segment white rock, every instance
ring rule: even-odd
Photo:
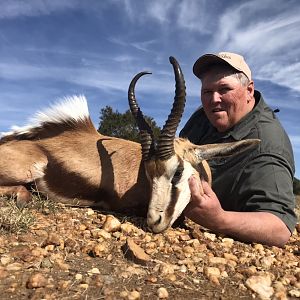
[[[221,264],[225,265],[227,262],[225,258],[219,257],[209,257],[209,263],[212,264]]]
[[[161,287],[157,290],[157,294],[160,300],[161,299],[165,299],[169,297],[169,295],[167,289],[163,287]]]
[[[204,232],[204,237],[205,237],[210,240],[213,241],[215,241],[216,237],[216,235],[212,233],[206,232]]]
[[[266,274],[267,275],[255,275],[248,278],[246,282],[246,286],[250,289],[257,293],[261,299],[270,299],[274,292],[274,290],[272,286],[271,288],[271,283],[272,283],[270,275]]]
[[[128,300],[133,300],[140,299],[140,294],[139,292],[134,290],[135,291],[130,292],[127,297],[128,297]]]
[[[0,260],[2,265],[6,266],[7,265],[12,261],[12,258],[10,256],[4,255],[3,255]]]
[[[214,276],[219,277],[221,274],[220,269],[215,267],[206,267],[204,270],[205,273],[207,277]]]
[[[274,257],[268,256],[267,257],[263,257],[261,260],[261,264],[263,268],[267,270],[270,269],[270,268],[276,260]]]
[[[289,295],[293,297],[300,298],[300,290],[298,289],[294,289],[289,291]]]
[[[98,268],[93,268],[87,272],[89,273],[87,274],[91,275],[96,274],[100,274],[100,272]]]
[[[75,275],[75,279],[79,281],[82,280],[83,277],[82,274],[78,273]]]
[[[111,215],[108,215],[103,225],[103,229],[108,232],[113,232],[118,231],[121,227],[121,223],[118,219]]]
[[[95,213],[93,209],[89,208],[88,208],[86,212],[86,215],[93,215]]]

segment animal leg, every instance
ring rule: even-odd
[[[31,201],[32,197],[31,193],[23,186],[21,185],[17,186],[1,186],[0,189],[0,195],[4,196],[8,196],[11,197],[16,196],[16,203],[19,208],[23,207]]]
[[[12,141],[0,145],[0,195],[11,196],[15,196],[17,197],[16,201],[18,206],[23,206],[30,201],[32,197],[30,192],[25,187],[26,184],[31,183],[44,176],[44,171],[47,165],[47,158],[41,149],[31,141]]]

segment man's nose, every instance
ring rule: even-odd
[[[218,92],[214,92],[212,93],[211,94],[211,102],[215,103],[216,102],[220,102],[221,100],[220,94]]]

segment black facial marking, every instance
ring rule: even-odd
[[[171,218],[173,216],[175,208],[175,206],[178,200],[179,196],[179,192],[178,188],[174,185],[173,184],[171,191],[171,197],[170,202],[167,208],[166,213],[167,218]]]
[[[174,212],[175,206],[178,200],[180,191],[178,189],[176,186],[177,184],[180,180],[182,176],[184,168],[184,164],[182,160],[181,160],[176,170],[171,182],[172,184],[171,193],[171,197],[170,202],[167,208],[166,213],[167,217],[170,218],[171,218]]]
[[[180,161],[180,163],[177,168],[171,182],[173,187],[174,186],[180,181],[180,180],[182,176],[183,170],[184,170],[183,161]]]

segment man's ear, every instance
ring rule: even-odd
[[[251,80],[247,87],[247,91],[249,95],[253,96],[254,94],[254,90],[255,90],[254,86],[254,82],[252,81]]]

